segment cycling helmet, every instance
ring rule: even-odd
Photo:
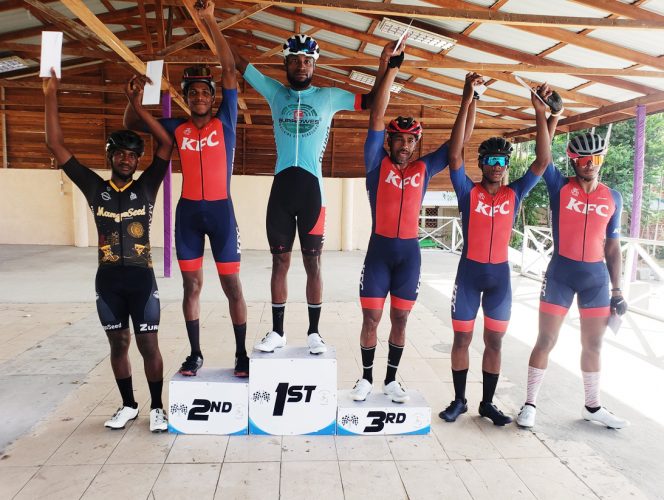
[[[111,133],[106,142],[106,151],[108,156],[112,155],[118,149],[128,150],[136,153],[139,157],[143,155],[144,149],[144,141],[139,135],[132,131],[128,130],[120,130]]]
[[[283,57],[286,58],[290,55],[303,55],[311,57],[315,60],[318,60],[320,53],[319,47],[316,41],[311,37],[305,34],[297,34],[288,38],[283,45]]]
[[[478,149],[479,158],[489,155],[497,155],[510,156],[513,150],[512,143],[501,137],[492,137],[482,142]]]
[[[388,134],[401,133],[411,134],[415,136],[418,141],[421,138],[423,129],[420,123],[412,117],[405,117],[399,116],[399,117],[390,121],[386,130]]]
[[[192,66],[184,70],[183,79],[181,83],[181,88],[186,97],[188,91],[188,87],[193,83],[200,82],[207,84],[213,96],[215,95],[216,87],[209,68],[204,66]]]
[[[572,159],[589,156],[598,155],[602,155],[606,153],[606,142],[601,136],[591,133],[586,133],[576,136],[568,143],[567,152],[568,157]]]

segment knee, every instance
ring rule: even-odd
[[[500,351],[502,346],[503,334],[495,332],[491,332],[485,336],[485,348],[492,351]]]
[[[602,344],[601,340],[592,339],[594,340],[585,340],[582,345],[583,352],[588,353],[599,355],[601,352]]]
[[[277,273],[284,273],[288,271],[290,263],[290,254],[274,254],[273,257],[273,271]]]
[[[320,256],[303,256],[303,261],[305,269],[308,275],[316,275],[320,274]]]
[[[472,340],[472,332],[465,332],[461,333],[454,333],[453,348],[455,350],[467,350],[469,347]]]
[[[202,287],[202,281],[197,278],[189,278],[183,280],[183,285],[185,297],[197,297],[200,295]]]
[[[396,329],[401,330],[405,330],[406,325],[409,314],[409,311],[402,310],[398,309],[393,309],[391,314],[391,318],[392,324]]]
[[[130,343],[130,338],[129,334],[125,335],[119,333],[109,337],[109,341],[111,353],[111,357],[117,358],[118,357],[122,357],[126,355],[128,351]]]
[[[535,349],[548,353],[552,350],[555,345],[555,337],[550,336],[546,335],[540,335],[537,340],[535,347]]]
[[[379,325],[380,319],[369,315],[365,315],[363,319],[363,330],[368,332],[375,336],[375,333]]]
[[[239,279],[235,277],[229,280],[226,280],[223,286],[224,291],[227,297],[230,302],[237,302],[243,299],[243,295],[241,285]]]

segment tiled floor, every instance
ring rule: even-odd
[[[24,297],[0,302],[0,398],[25,400],[9,392],[10,385],[25,388],[31,399],[49,398],[33,381],[40,380],[57,399],[45,402],[35,426],[10,444],[0,456],[0,498],[80,498],[311,499],[342,498],[366,500],[376,498],[488,499],[655,498],[662,480],[662,418],[657,420],[657,402],[640,412],[629,405],[630,390],[605,393],[613,409],[626,412],[635,425],[618,433],[586,423],[579,418],[581,387],[573,365],[579,366],[574,316],[566,325],[559,358],[554,358],[541,396],[541,415],[534,432],[511,426],[499,429],[477,415],[476,407],[481,395],[481,335],[472,346],[468,384],[469,412],[451,425],[435,416],[453,398],[449,354],[452,338],[448,313],[455,258],[445,254],[425,254],[422,293],[409,321],[408,342],[398,375],[407,388],[420,390],[433,408],[432,433],[426,436],[335,437],[331,436],[203,436],[151,434],[148,429],[149,397],[137,349],[131,349],[136,397],[141,407],[140,417],[123,430],[110,431],[102,425],[119,403],[109,364],[106,343],[91,300],[31,302]],[[513,414],[521,403],[527,359],[536,322],[537,284],[526,279],[514,278],[515,303],[496,400],[500,407]],[[357,340],[362,316],[353,292],[325,302],[320,330],[337,351],[339,388],[351,388],[359,373],[360,357]],[[661,388],[663,344],[651,333],[659,328],[633,316],[640,328],[629,330],[605,347],[605,385],[620,375],[621,360],[638,358],[649,371],[648,351],[661,361],[653,365]],[[205,295],[201,320],[206,366],[229,366],[234,348],[226,304],[214,296],[218,288]],[[167,379],[176,370],[187,351],[178,299],[179,278],[158,281],[162,292],[162,326],[159,332]],[[270,328],[270,308],[263,291],[248,290],[250,345]],[[332,268],[326,276],[328,289],[344,286],[334,282],[361,267],[361,254],[325,254]],[[290,344],[305,345],[306,307],[301,299],[288,305],[286,323]],[[385,369],[388,326],[384,317],[375,366],[377,380]],[[296,274],[290,288],[297,297],[303,276]],[[14,271],[0,267],[0,280],[15,278]],[[243,273],[267,273],[265,264],[252,270],[244,263]]]

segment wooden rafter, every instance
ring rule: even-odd
[[[317,8],[321,9],[340,10],[362,14],[397,15],[423,19],[464,21],[521,26],[553,26],[633,29],[664,29],[664,23],[658,21],[638,19],[609,19],[603,18],[517,14],[499,11],[456,9],[432,7],[424,7],[400,4],[391,4],[389,9],[376,3],[360,0],[303,0],[299,1],[285,0],[272,0],[273,4],[279,6]],[[247,3],[256,3],[261,0],[238,0]]]

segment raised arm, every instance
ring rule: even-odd
[[[215,5],[212,0],[208,0],[205,5],[205,8],[197,11],[200,18],[202,20],[214,42],[219,62],[222,68],[222,87],[226,89],[237,89],[237,83],[234,55],[233,54],[227,41],[217,25],[214,10]]]
[[[65,145],[64,138],[59,117],[57,94],[59,83],[54,70],[55,69],[51,69],[51,77],[47,79],[43,79],[43,90],[45,98],[45,124],[46,146],[54,156],[58,165],[63,165],[73,156]]]
[[[537,176],[541,176],[551,162],[551,142],[546,115],[546,105],[539,99],[535,93],[531,93],[531,101],[535,110],[537,131],[536,136],[536,157],[530,167],[531,172]],[[546,83],[537,88],[537,93],[545,100],[550,97],[552,92]]]
[[[391,87],[398,71],[398,67],[389,67],[385,62],[386,69],[377,89],[374,85],[371,109],[369,126],[370,130],[381,131],[385,129],[384,118],[386,109],[389,102]],[[397,56],[404,53],[405,43],[402,43],[398,50]],[[392,54],[396,42],[392,41],[385,47],[392,46],[389,53]],[[383,64],[381,59],[381,65]]]
[[[157,148],[155,155],[165,160],[170,159],[173,142],[172,137],[156,119],[143,107],[142,102],[144,87],[148,80],[147,76],[133,76],[128,82],[125,88],[125,94],[134,113],[141,122],[145,124],[149,132],[157,142]]]
[[[473,88],[483,82],[482,77],[476,73],[467,73],[465,81],[459,111],[453,127],[449,143],[448,159],[450,169],[454,170],[458,170],[463,163],[463,146],[464,142],[468,141],[472,132],[472,128],[468,131],[468,115],[472,107],[473,114],[475,107],[473,103]],[[471,122],[474,127],[474,117]]]
[[[400,46],[398,51],[395,54],[396,41],[391,41],[386,44],[381,54],[379,61],[379,66],[373,86],[370,92],[364,95],[364,105],[367,109],[371,109],[377,97],[377,94],[380,92],[379,87],[388,70],[391,63],[397,70],[392,78],[392,83],[395,78],[402,61],[407,37],[404,37],[404,39]]]

